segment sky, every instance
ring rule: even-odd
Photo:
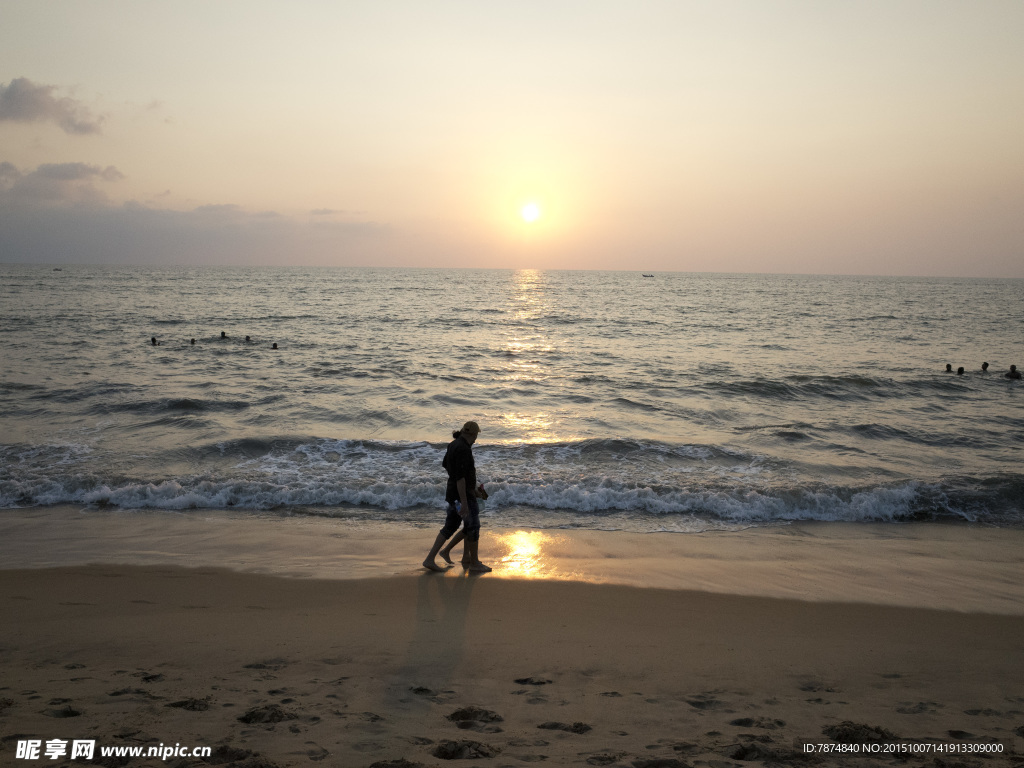
[[[1024,1],[862,0],[624,0],[239,1],[5,0],[0,31],[0,263],[51,263],[396,266],[1009,277],[1024,275]]]

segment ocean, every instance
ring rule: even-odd
[[[1024,388],[1003,375],[1012,363],[1024,368],[1024,280],[565,271],[336,268],[146,268],[0,265],[0,511],[57,505],[170,515],[193,509],[232,509],[236,516],[313,516],[347,524],[364,520],[440,525],[445,479],[440,460],[452,431],[471,418],[483,428],[474,452],[480,477],[490,494],[482,519],[490,527],[692,533],[809,521],[870,522],[965,521],[1009,529],[1024,527]]]

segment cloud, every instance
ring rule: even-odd
[[[116,168],[77,163],[47,164],[25,173],[9,162],[0,162],[0,263],[27,263],[320,265],[359,263],[374,264],[397,249],[391,227],[371,222],[347,221],[303,221],[272,211],[251,212],[232,204],[204,205],[182,211],[146,205],[135,200],[120,205],[111,201],[101,187],[124,177]]]
[[[51,164],[41,164],[33,174],[39,177],[62,181],[79,181],[99,177],[106,181],[116,181],[125,178],[117,169],[112,166],[105,168],[78,162],[73,163]]]
[[[35,122],[53,122],[67,133],[83,135],[100,133],[101,118],[94,118],[88,109],[79,102],[69,97],[54,97],[55,86],[37,84],[23,77],[14,79],[5,86],[0,84],[0,121]]]
[[[94,182],[115,182],[124,178],[123,174],[113,166],[102,167],[78,162],[41,165],[29,173],[23,173],[9,162],[0,163],[0,204],[15,208],[34,205],[87,204],[100,205],[106,203],[108,199],[105,193],[96,186]]]

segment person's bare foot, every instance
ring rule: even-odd
[[[439,555],[449,566],[453,566],[454,564],[450,557],[450,552],[440,551]]]
[[[422,565],[426,569],[436,572],[442,572],[446,569],[437,565],[434,561],[430,560],[425,560]]]
[[[483,573],[490,572],[494,569],[486,565],[481,562],[475,562],[477,563],[472,563],[467,566],[467,570],[473,573]]]

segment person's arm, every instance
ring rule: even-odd
[[[460,514],[465,520],[470,513],[465,477],[462,477],[457,480],[456,485],[461,505]]]

